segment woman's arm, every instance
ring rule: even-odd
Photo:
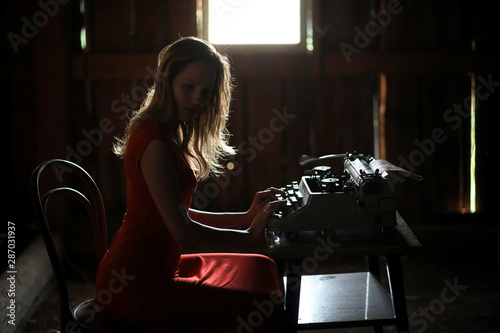
[[[256,213],[249,228],[244,230],[224,229],[204,225],[191,218],[183,205],[177,179],[177,170],[174,162],[170,157],[164,144],[159,140],[153,140],[146,147],[140,159],[139,166],[143,174],[149,190],[165,224],[175,241],[181,244],[189,244],[205,246],[216,245],[221,243],[230,245],[251,243],[259,239],[263,232],[268,218],[273,211],[283,207],[284,203],[276,201],[268,203]]]
[[[249,210],[245,212],[224,212],[220,213],[210,212],[193,209],[189,209],[189,216],[193,219],[207,225],[220,228],[245,228],[250,225],[256,214],[260,210],[268,203],[276,200],[276,194],[279,193],[284,195],[283,191],[275,188],[269,188],[265,190],[257,192]]]
[[[211,212],[198,210],[190,208],[189,213],[190,218],[194,220],[209,226],[226,229],[229,228],[239,228],[243,226],[250,224],[248,223],[243,223],[244,212],[220,212],[222,213],[215,212]]]

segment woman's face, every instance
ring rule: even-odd
[[[211,99],[215,87],[216,73],[214,68],[209,66],[205,61],[198,61],[189,64],[173,79],[172,84],[174,94],[174,98],[177,107],[179,120],[184,121],[189,121],[198,113],[203,111]]]

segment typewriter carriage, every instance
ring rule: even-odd
[[[326,155],[335,158],[343,157],[343,164],[344,170],[340,172],[333,172],[330,166],[317,166],[310,170],[297,182],[284,188],[292,196],[298,196],[299,198],[291,198],[295,201],[284,210],[273,214],[268,224],[268,230],[275,231],[308,231],[319,230],[323,231],[340,229],[381,228],[396,225],[397,198],[393,187],[389,184],[386,172],[375,169],[369,164],[374,158],[365,155],[354,153]],[[309,158],[309,161],[318,161],[324,158]]]

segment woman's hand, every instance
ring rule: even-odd
[[[284,195],[284,192],[282,190],[272,187],[265,190],[257,192],[251,205],[248,211],[243,215],[243,219],[242,224],[250,224],[264,207],[269,203],[277,199],[276,194]]]
[[[262,208],[257,211],[252,221],[250,226],[247,230],[252,237],[256,240],[261,237],[265,229],[268,220],[270,216],[273,212],[278,210],[282,208],[286,205],[286,200],[276,200],[265,203]]]

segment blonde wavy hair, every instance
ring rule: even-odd
[[[147,122],[157,122],[166,129],[170,129],[180,121],[178,128],[174,128],[177,133],[178,144],[199,179],[204,179],[211,175],[219,175],[224,171],[220,161],[225,157],[235,154],[235,149],[229,145],[229,134],[227,127],[233,85],[229,62],[226,56],[222,55],[207,41],[194,37],[183,37],[163,49],[158,55],[158,66],[155,76],[154,84],[149,91],[139,110],[133,112],[122,138],[118,138],[112,149],[119,156],[124,157],[131,133]],[[174,99],[172,84],[173,79],[189,64],[200,60],[205,62],[216,70],[215,86],[210,100],[205,110],[197,114],[189,122],[177,120],[177,106]]]

